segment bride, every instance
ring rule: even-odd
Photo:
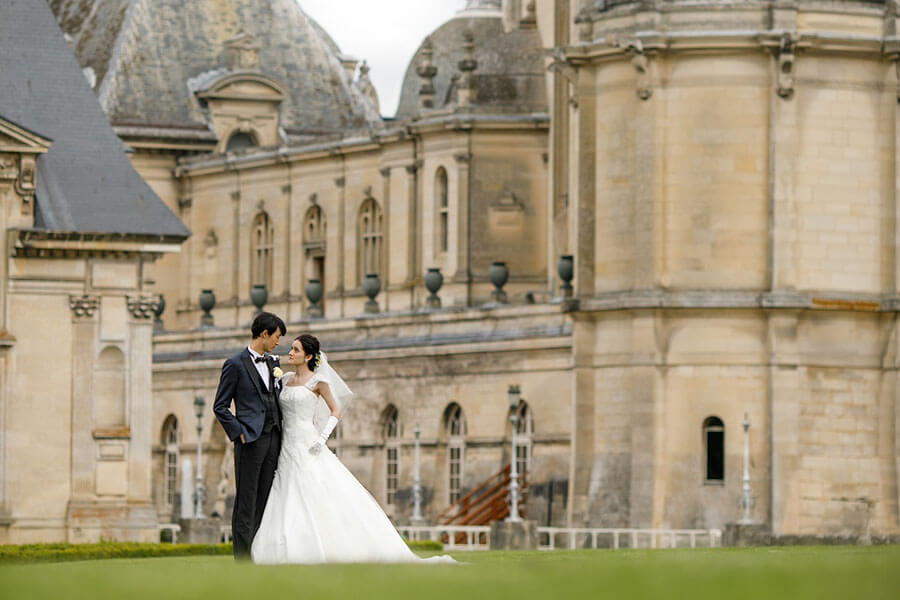
[[[284,422],[284,433],[277,467],[260,526],[252,542],[251,555],[254,562],[260,564],[346,562],[405,562],[422,560],[411,551],[375,500],[332,452],[323,449],[343,410],[349,405],[352,393],[341,378],[330,366],[315,336],[304,334],[293,340],[287,363],[296,369],[284,375],[280,401]],[[452,557],[434,557],[440,562],[453,562]]]

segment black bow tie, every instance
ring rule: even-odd
[[[267,357],[263,356],[256,356],[258,357],[254,357],[254,362],[256,363],[267,362]]]

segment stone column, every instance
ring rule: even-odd
[[[472,158],[471,153],[465,152],[454,155],[457,166],[457,186],[455,224],[457,233],[456,240],[456,272],[451,279],[455,282],[464,283],[466,287],[467,304],[471,304],[471,276],[469,235],[470,221],[469,211],[470,205],[470,173]]]

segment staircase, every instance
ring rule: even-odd
[[[471,490],[436,516],[435,521],[443,525],[488,525],[493,521],[505,519],[509,514],[509,506],[508,501],[510,481],[510,464],[506,466]],[[519,478],[519,511],[521,515],[524,510],[527,499],[527,473],[520,473]]]

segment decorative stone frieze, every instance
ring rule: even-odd
[[[157,295],[140,294],[142,295],[127,296],[127,307],[133,318],[141,320],[149,319],[153,317],[160,304],[160,297]]]
[[[80,296],[74,295],[69,295],[69,306],[75,318],[89,318],[93,317],[100,305],[100,297],[91,295],[85,294]]]

